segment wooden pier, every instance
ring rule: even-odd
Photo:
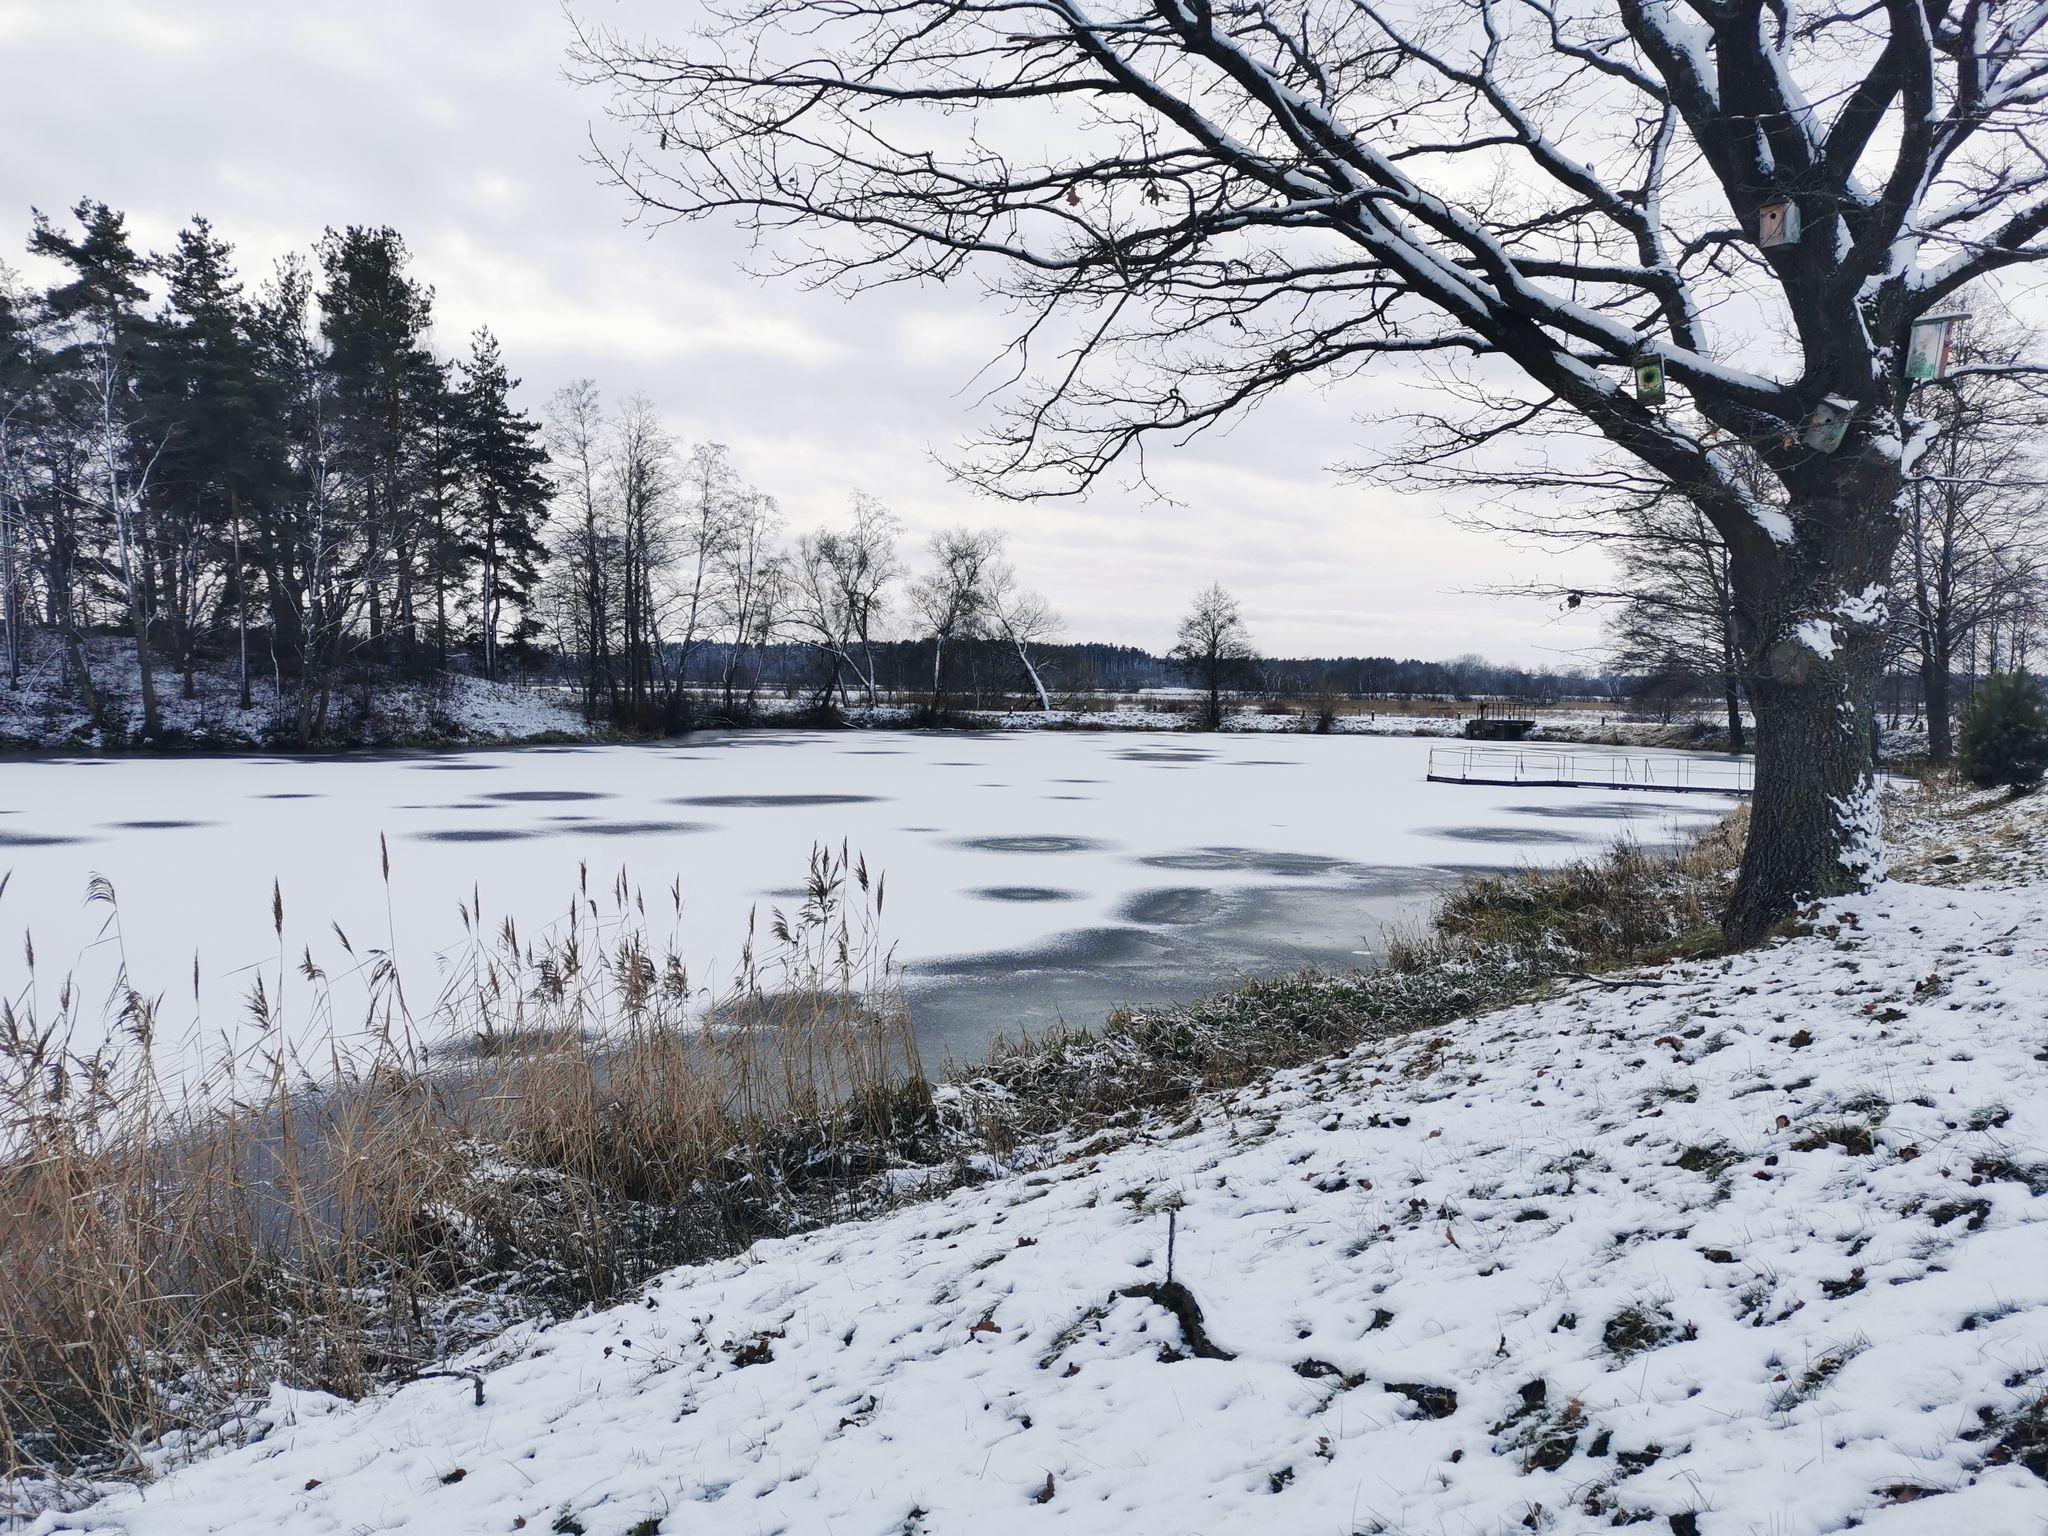
[[[1582,788],[1748,796],[1753,790],[1754,763],[1748,757],[1487,746],[1449,746],[1430,749],[1427,778],[1431,782],[1535,788]]]

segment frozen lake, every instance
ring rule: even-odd
[[[697,734],[672,743],[397,756],[19,760],[0,763],[0,867],[13,870],[0,910],[0,977],[11,997],[30,985],[19,930],[31,930],[44,1006],[69,971],[95,1019],[124,957],[139,990],[162,997],[159,1040],[242,1046],[254,1032],[242,1003],[258,973],[275,982],[281,946],[272,929],[272,880],[282,892],[288,970],[306,949],[331,976],[348,971],[335,924],[362,950],[391,941],[415,998],[465,936],[458,906],[478,893],[488,926],[510,917],[536,937],[570,905],[583,864],[596,895],[624,870],[663,931],[671,881],[683,894],[682,942],[695,981],[716,985],[732,973],[752,910],[795,905],[813,844],[846,842],[888,878],[884,930],[905,966],[919,1038],[936,1053],[972,1056],[994,1032],[1096,1021],[1114,1004],[1198,996],[1248,972],[1369,964],[1391,925],[1416,923],[1436,893],[1470,869],[1554,862],[1597,851],[1624,832],[1654,844],[1718,818],[1732,803],[1717,797],[1427,784],[1428,740],[1280,735],[808,733]],[[112,882],[119,913],[84,898],[94,875]],[[390,910],[380,870],[379,834],[391,850]]]

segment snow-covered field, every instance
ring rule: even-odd
[[[604,902],[620,869],[646,895],[651,926],[664,929],[672,881],[684,900],[678,942],[699,985],[724,983],[738,959],[751,910],[794,905],[814,843],[847,844],[887,877],[883,924],[926,1007],[932,1041],[967,1054],[997,1029],[1102,1011],[1118,1001],[1187,996],[1227,981],[1235,969],[1345,963],[1371,953],[1384,923],[1415,919],[1448,878],[1469,867],[1549,862],[1598,850],[1625,830],[1650,843],[1719,816],[1730,803],[1717,798],[1426,784],[1427,741],[1400,739],[756,731],[649,746],[582,746],[393,756],[14,760],[0,765],[0,865],[13,871],[1,903],[0,985],[13,997],[29,982],[19,929],[34,935],[35,984],[49,1001],[70,972],[85,1000],[106,997],[122,963],[143,993],[160,996],[159,1047],[191,1041],[211,1054],[258,1038],[243,1001],[260,976],[288,1026],[325,1030],[327,1021],[293,1010],[304,956],[336,979],[345,1016],[349,973],[374,948],[395,953],[416,1012],[433,993],[438,968],[465,940],[460,904],[479,902],[486,933],[510,917],[528,939],[544,936],[584,884]],[[94,875],[109,881],[118,905],[83,900]],[[273,930],[273,881],[283,903],[282,933]]]
[[[2038,876],[2047,822],[2040,807],[1989,807],[1908,851],[1954,887],[1896,884],[1825,908],[1805,934],[1726,962],[1681,966],[1377,1045],[1082,1147],[1046,1149],[1035,1168],[865,1223],[759,1245],[737,1260],[670,1273],[632,1303],[552,1328],[516,1332],[468,1361],[482,1380],[431,1379],[359,1404],[278,1389],[255,1442],[38,1529],[136,1532],[773,1532],[827,1536],[1033,1532],[1598,1532],[1620,1525],[1704,1536],[2037,1535],[2048,1527],[2048,942],[2037,885],[2009,878],[2020,861]],[[1994,833],[2007,852],[1998,889],[1974,883],[1967,846]]]

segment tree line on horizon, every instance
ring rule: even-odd
[[[571,681],[585,716],[637,730],[674,729],[709,711],[732,719],[770,689],[821,708],[915,698],[936,719],[957,699],[1021,696],[1051,709],[1054,695],[1198,684],[1217,724],[1222,693],[1595,700],[1664,712],[1720,697],[1733,746],[1746,745],[1727,547],[1683,499],[1648,496],[1605,524],[1617,571],[1601,665],[1529,669],[1480,659],[1257,658],[1237,606],[1219,586],[1197,596],[1172,650],[1068,643],[1052,605],[1022,583],[996,529],[950,528],[931,536],[912,571],[900,523],[876,497],[855,491],[841,525],[791,532],[773,496],[747,482],[724,445],[683,443],[643,396],[608,406],[588,379],[557,390],[539,419],[521,406],[499,342],[483,328],[456,359],[433,347],[434,296],[396,230],[348,226],[283,259],[252,290],[209,221],[195,217],[163,254],[138,249],[120,212],[87,199],[65,224],[36,213],[27,247],[56,277],[39,290],[0,270],[0,610],[7,684],[16,687],[38,637],[54,646],[61,687],[81,700],[102,734],[123,735],[86,642],[120,632],[132,649],[144,739],[158,738],[166,677],[190,697],[202,666],[232,666],[244,710],[266,680],[278,735],[307,744],[328,736],[338,692],[369,702],[386,682],[455,670]],[[2030,465],[2043,417],[2032,391],[1992,374],[1943,393],[1930,452],[1959,468],[1916,493],[1890,647],[1892,699],[1925,704],[1935,756],[1948,756],[1951,695],[1984,671],[2027,663],[2042,613],[2041,502]],[[2031,341],[2008,325],[1969,338],[1970,357],[2012,358]],[[1214,655],[1219,598],[1234,617]]]
[[[0,606],[6,684],[17,688],[38,646],[53,647],[60,687],[81,700],[102,734],[125,734],[88,642],[121,634],[132,652],[144,739],[161,736],[164,689],[192,695],[202,668],[230,666],[245,710],[265,682],[283,735],[309,744],[328,735],[338,693],[453,669],[572,678],[586,716],[644,730],[680,726],[712,696],[728,716],[769,687],[826,706],[917,695],[939,717],[956,694],[1021,693],[1050,709],[1054,693],[1165,687],[1176,682],[1392,696],[1585,696],[1609,691],[1598,672],[1376,658],[1265,660],[1254,674],[1248,643],[1220,671],[1186,642],[1162,657],[1131,647],[1066,643],[1052,605],[1022,584],[995,529],[942,529],[909,568],[900,523],[878,499],[856,491],[842,525],[791,533],[772,495],[748,484],[722,444],[683,444],[644,397],[608,406],[588,379],[556,392],[540,420],[521,406],[500,344],[486,327],[453,359],[434,348],[434,297],[397,230],[350,225],[281,260],[253,287],[236,268],[232,246],[198,216],[159,254],[139,249],[120,211],[84,199],[65,222],[35,213],[27,248],[54,277],[39,289],[0,267]]]

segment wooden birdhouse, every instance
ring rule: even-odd
[[[1760,247],[1767,249],[1794,245],[1799,242],[1801,231],[1800,211],[1797,203],[1789,199],[1777,198],[1762,204],[1758,214],[1758,242]]]
[[[1661,361],[1653,356],[1636,359],[1635,368],[1636,392],[1639,402],[1645,405],[1658,405],[1664,403],[1666,396],[1664,368]]]
[[[1822,453],[1834,453],[1842,444],[1856,409],[1856,402],[1840,396],[1827,396],[1817,405],[1807,419],[1802,434],[1802,440],[1808,446]]]
[[[1969,317],[1961,313],[1922,316],[1912,324],[1905,368],[1906,377],[1913,382],[1923,382],[1941,378],[1948,372],[1952,347],[1958,324]]]

